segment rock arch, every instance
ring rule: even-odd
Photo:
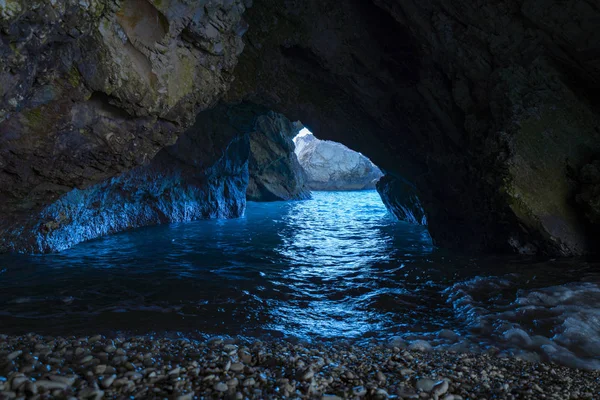
[[[579,0],[566,4],[560,0],[468,2],[464,1],[371,0],[334,1],[218,0],[211,3],[149,0],[147,9],[162,17],[161,41],[136,49],[135,63],[126,44],[118,43],[118,15],[131,2],[93,1],[88,5],[64,3],[57,5],[16,0],[0,9],[1,64],[0,139],[0,232],[16,234],[44,208],[74,188],[86,188],[151,160],[155,154],[193,124],[196,114],[214,106],[218,100],[230,105],[246,103],[302,121],[321,138],[338,141],[368,156],[387,173],[389,180],[403,179],[416,190],[426,211],[432,236],[439,245],[470,250],[532,252],[563,255],[583,254],[593,249],[595,227],[590,223],[596,196],[585,173],[600,153],[600,67],[598,54],[600,10],[595,1]]]

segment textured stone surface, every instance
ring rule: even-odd
[[[218,107],[211,111],[200,114],[195,123],[175,144],[160,151],[149,165],[137,167],[105,182],[83,189],[74,189],[42,210],[26,219],[20,218],[13,220],[7,219],[0,221],[0,251],[14,251],[37,253],[61,251],[83,241],[142,226],[210,218],[234,218],[243,215],[246,204],[246,189],[248,182],[248,157],[250,149],[248,134],[238,134],[233,119],[240,116],[229,113],[230,118],[225,118],[227,107]]]
[[[382,175],[381,171],[367,158],[361,154],[352,150],[337,142],[319,140],[312,134],[296,137],[296,153],[300,162],[306,173],[308,187],[313,190],[354,190],[375,189],[375,184]]]
[[[567,3],[559,0],[528,1],[380,0],[370,2],[316,2],[257,0],[245,16],[251,26],[229,98],[246,98],[301,121],[320,138],[337,141],[363,153],[388,173],[405,178],[415,186],[428,216],[429,230],[438,245],[472,250],[505,251],[511,250],[568,255],[594,250],[575,199],[577,187],[568,171],[577,171],[600,151],[599,104],[597,94],[600,87],[600,7],[596,1],[580,0]]]
[[[427,225],[427,217],[414,187],[400,179],[389,175],[386,175],[379,180],[376,186],[384,204],[390,213],[396,216],[399,220],[418,225]]]
[[[301,124],[291,122],[281,114],[270,112],[257,119],[255,129],[250,135],[249,182],[247,192],[247,199],[253,201],[303,200],[310,197],[310,192],[305,185],[305,174],[296,157],[293,139],[302,128]]]
[[[577,195],[577,201],[584,209],[587,217],[592,224],[600,224],[600,160],[595,160],[594,162],[585,165],[581,170],[579,175],[580,189],[579,193]]]
[[[75,187],[81,188],[97,183],[149,161],[165,145],[173,144],[177,136],[193,123],[197,112],[212,105],[227,88],[232,78],[231,72],[243,47],[241,37],[247,25],[240,17],[245,10],[242,0],[189,1],[179,0],[69,0],[63,1],[11,0],[0,2],[0,162],[0,215],[35,212]]]

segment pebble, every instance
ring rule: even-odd
[[[214,385],[214,389],[219,392],[227,392],[229,388],[228,385],[222,382],[218,382],[218,383]]]
[[[76,376],[66,376],[52,375],[48,378],[53,381],[60,382],[68,386],[72,386],[75,382],[77,378]]]
[[[435,384],[432,389],[432,394],[435,396],[440,396],[444,394],[448,391],[449,387],[449,384],[447,380],[442,380],[435,383]]]
[[[301,380],[306,381],[307,381],[314,377],[314,371],[310,369],[306,371],[301,375]]]
[[[234,387],[238,386],[239,382],[240,381],[236,378],[231,378],[227,383],[228,386]]]
[[[66,390],[69,386],[64,383],[51,381],[49,380],[37,380],[36,384],[38,388],[43,388],[49,390],[57,389],[60,390]]]
[[[114,382],[115,381],[117,377],[116,375],[112,375],[101,380],[101,381],[100,385],[105,389],[109,388]]]
[[[34,335],[16,337],[7,336],[0,345],[0,399],[52,398],[77,399],[127,398],[132,399],[159,398],[185,399],[225,397],[233,399],[268,399],[272,398],[325,399],[351,398],[356,399],[380,399],[384,398],[458,400],[467,399],[507,400],[516,398],[530,400],[546,399],[595,398],[594,389],[600,380],[600,372],[573,370],[557,365],[533,364],[510,357],[498,358],[491,354],[464,354],[439,351],[431,352],[403,349],[388,342],[357,346],[339,342],[305,345],[278,340],[251,343],[214,341],[206,342],[188,340],[138,337],[111,340],[100,336],[91,344],[93,338],[44,338]],[[3,357],[21,351],[19,355],[8,363]]]
[[[104,374],[107,368],[107,365],[101,364],[102,365],[98,365],[94,368],[94,372],[96,375],[100,375]]]
[[[422,378],[417,381],[416,386],[417,389],[423,391],[427,392],[431,392],[436,383],[437,382],[433,380],[428,378]]]
[[[460,336],[453,331],[447,329],[443,329],[438,333],[438,337],[445,339],[451,342],[455,342],[459,340]]]
[[[239,372],[243,371],[245,367],[244,364],[240,363],[232,363],[230,367],[230,370],[234,372]]]
[[[89,338],[88,343],[92,344],[97,342],[101,340],[102,338],[102,336],[100,335],[96,335]]]
[[[352,391],[355,396],[360,397],[364,396],[367,394],[367,390],[362,386],[356,386],[358,387],[354,387]]]
[[[418,340],[411,342],[408,347],[408,350],[414,351],[427,352],[431,351],[433,349],[430,343],[426,341],[422,340]]]
[[[88,355],[88,356],[83,357],[80,362],[81,364],[85,364],[91,361],[94,357],[92,355]]]
[[[22,385],[29,380],[24,376],[19,376],[14,378],[13,379],[11,385],[12,390],[16,390],[15,391]]]
[[[11,352],[7,357],[8,361],[10,361],[14,360],[19,357],[19,356],[23,354],[23,351],[21,350],[16,350],[18,351]]]

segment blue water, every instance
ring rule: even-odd
[[[434,247],[425,228],[395,221],[386,211],[376,192],[314,192],[312,200],[296,202],[249,203],[244,219],[203,221],[145,228],[88,242],[59,254],[42,256],[0,255],[0,333],[82,334],[109,333],[196,335],[237,335],[267,337],[294,337],[309,340],[370,340],[400,336],[407,340],[425,338],[435,345],[454,346],[476,350],[494,345],[509,352],[521,352],[529,357],[566,358],[595,368],[600,356],[600,268],[584,260],[542,261],[519,258],[487,258],[454,255]],[[446,328],[459,334],[458,344],[439,333]],[[574,301],[580,306],[576,311],[567,307]],[[586,331],[585,338],[575,335]]]

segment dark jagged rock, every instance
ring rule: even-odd
[[[318,137],[339,142],[366,155],[385,172],[402,177],[415,184],[428,215],[429,230],[439,245],[469,250],[506,251],[526,249],[545,254],[572,255],[592,251],[574,199],[576,186],[571,184],[570,170],[578,170],[600,151],[600,112],[597,93],[600,88],[600,6],[593,0],[492,1],[480,2],[445,0],[375,0],[371,2],[341,2],[330,0],[317,2],[257,0],[244,16],[250,26],[229,99],[249,99],[304,123]]]
[[[591,224],[596,225],[600,225],[600,160],[595,160],[594,162],[585,165],[581,170],[579,175],[580,191],[576,197],[577,201],[583,208],[585,215]]]
[[[402,180],[389,175],[386,175],[379,180],[376,186],[379,193],[384,204],[390,213],[397,217],[399,220],[418,225],[427,225],[427,218],[415,188]]]
[[[249,164],[252,163],[254,182],[258,182],[261,192],[257,192],[255,200],[266,201],[279,199],[304,198],[310,194],[303,187],[304,176],[296,158],[292,139],[302,127],[281,116],[256,105],[243,103],[235,105],[220,105],[199,114],[193,126],[181,136],[175,144],[164,149],[146,166],[137,167],[105,182],[83,189],[74,189],[38,213],[25,218],[21,216],[0,220],[0,251],[18,251],[32,253],[61,251],[83,241],[142,226],[210,218],[234,218],[243,215],[246,204],[246,193],[249,182]]]
[[[163,150],[146,166],[137,167],[116,177],[85,189],[74,189],[27,220],[5,221],[0,222],[0,251],[17,251],[31,253],[39,253],[61,251],[81,242],[109,234],[143,226],[211,218],[233,218],[242,216],[246,207],[245,193],[248,182],[248,155],[250,149],[248,135],[240,135],[227,124],[222,124],[222,107],[213,111],[200,114],[194,126],[179,138],[178,143]]]
[[[250,134],[249,182],[247,192],[247,199],[253,201],[299,200],[310,198],[310,192],[305,185],[305,174],[296,157],[293,139],[298,133],[302,126],[289,120],[280,114],[271,112],[257,119],[254,132]]]
[[[358,190],[375,189],[375,184],[382,175],[381,171],[367,158],[361,154],[354,151],[339,143],[320,140],[310,133],[296,138],[296,153],[301,164],[307,175],[307,184],[310,189],[327,191],[332,190]]]
[[[65,0],[57,1],[35,0],[0,1],[0,218],[17,213],[34,214],[74,188],[83,188],[103,181],[151,160],[160,149],[175,142],[177,135],[192,125],[198,112],[211,106],[228,89],[237,57],[244,47],[241,37],[247,26],[241,17],[245,7],[242,0],[223,0],[191,2],[180,0]]]

